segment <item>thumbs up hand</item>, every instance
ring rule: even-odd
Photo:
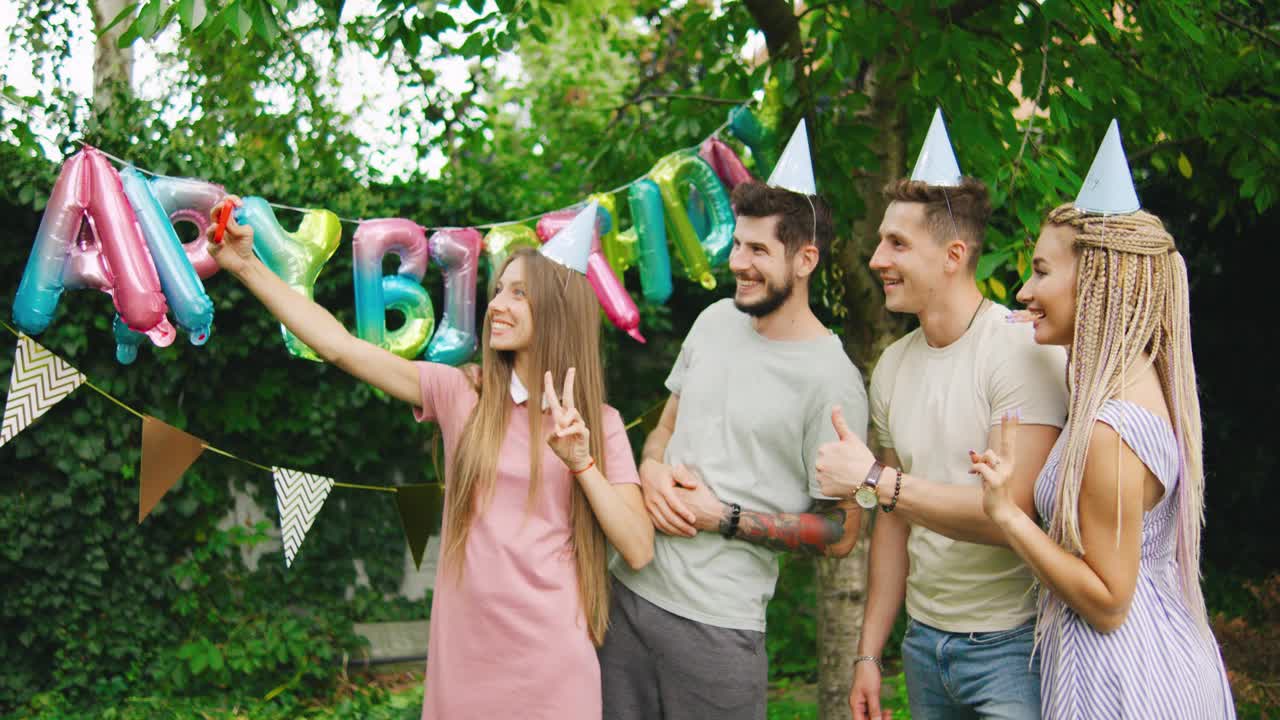
[[[821,492],[828,497],[845,498],[851,497],[862,484],[874,461],[874,456],[858,435],[849,429],[840,407],[836,406],[832,411],[832,424],[839,439],[819,446],[815,468]]]

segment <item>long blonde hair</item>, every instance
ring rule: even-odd
[[[540,491],[542,460],[547,451],[542,413],[535,410],[542,400],[544,372],[550,371],[553,378],[562,381],[569,367],[575,367],[574,401],[590,432],[590,451],[601,471],[606,473],[602,419],[605,394],[600,352],[598,302],[585,276],[564,267],[527,247],[514,252],[497,272],[499,277],[514,260],[523,260],[533,328],[529,353],[529,396],[530,478],[527,503],[530,507]],[[483,378],[479,401],[465,425],[452,461],[446,500],[446,519],[442,548],[445,569],[461,582],[468,535],[474,517],[486,507],[494,491],[498,456],[510,415],[509,388],[514,367],[514,352],[493,350],[490,342],[491,318],[486,312],[483,329],[482,360]],[[597,646],[602,643],[608,623],[609,602],[606,539],[580,486],[573,483],[570,518],[580,598],[590,637]]]
[[[1076,307],[1073,338],[1067,366],[1067,382],[1070,395],[1065,445],[1060,466],[1056,508],[1048,533],[1063,548],[1078,555],[1085,553],[1080,533],[1078,505],[1091,431],[1104,402],[1120,396],[1127,377],[1154,365],[1177,439],[1181,472],[1177,488],[1176,557],[1182,590],[1190,612],[1207,632],[1207,615],[1200,585],[1200,540],[1204,517],[1201,419],[1190,334],[1189,287],[1185,262],[1159,218],[1145,211],[1116,216],[1087,213],[1068,203],[1051,210],[1045,222],[1074,229],[1073,247],[1077,258]],[[1052,625],[1063,612],[1062,603],[1052,603],[1042,587],[1041,622],[1048,607]],[[1120,511],[1120,495],[1117,490],[1117,517]]]

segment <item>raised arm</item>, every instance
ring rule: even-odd
[[[653,556],[654,529],[645,510],[640,490],[635,483],[611,483],[604,475],[590,453],[590,432],[574,404],[573,388],[575,369],[571,367],[566,374],[563,396],[556,396],[551,373],[547,371],[544,382],[544,398],[556,425],[547,443],[564,462],[581,487],[606,537],[631,568],[637,570],[649,563]],[[606,452],[612,444],[620,443],[626,448],[620,453],[610,453],[609,469],[611,473],[619,471],[620,460],[630,461],[630,449],[620,419],[612,435],[605,437]]]
[[[1038,525],[1013,505],[1009,483],[1016,470],[1008,458],[1017,457],[1016,446],[1023,438],[1015,420],[1007,423],[1006,440],[974,459],[974,470],[983,477],[985,511],[1008,538],[1008,543],[1043,583],[1097,631],[1105,634],[1119,628],[1125,620],[1134,594],[1140,562],[1143,509],[1158,499],[1158,481],[1110,425],[1095,422],[1086,459],[1078,506],[1083,557],[1068,552],[1047,536]]]
[[[893,505],[896,514],[910,524],[918,524],[955,540],[992,545],[1008,545],[1006,535],[983,511],[981,486],[944,483],[905,473],[898,477],[898,466],[886,466],[878,479],[876,489],[879,503],[883,506]],[[864,442],[856,434],[846,434],[836,442],[825,445],[819,451],[819,477],[825,494],[835,497],[851,497],[864,482],[874,463],[874,457]],[[1010,497],[1015,505],[1030,518],[1035,518],[1033,495],[1035,479],[1059,434],[1058,427],[1032,424],[1023,428],[1017,451],[1017,470],[1009,482]],[[1000,429],[997,425],[989,434],[990,447],[999,447]]]
[[[294,290],[267,268],[253,252],[253,229],[235,222],[234,215],[226,227],[224,243],[213,242],[214,227],[209,228],[209,251],[221,267],[238,280],[279,320],[295,335],[327,362],[403,401],[415,406],[422,405],[417,369],[414,363],[354,336],[322,306]],[[222,206],[220,202],[212,211],[215,217]],[[238,201],[233,196],[222,203]]]
[[[903,474],[895,511],[909,523],[921,525],[952,539],[990,545],[1008,545],[1007,537],[983,511],[982,488],[976,485],[961,485],[931,481],[925,478]],[[1036,517],[1034,506],[1034,483],[1060,432],[1056,426],[1028,425],[1020,430],[1015,471],[1009,481],[1010,498],[1029,520]],[[897,483],[896,466],[887,468],[882,474],[877,489],[880,502],[885,505],[891,502]],[[998,425],[989,432],[988,447],[1000,447],[1001,429]]]

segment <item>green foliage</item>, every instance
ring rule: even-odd
[[[779,556],[780,573],[775,593],[767,608],[767,628],[766,641],[769,658],[770,679],[776,681],[814,682],[817,677],[817,658],[814,650],[816,646],[817,613],[814,583],[815,564],[812,559],[804,556]]]
[[[856,295],[875,229],[852,231],[875,198],[874,180],[899,175],[913,159],[935,103],[945,110],[963,169],[991,183],[996,212],[979,275],[986,293],[1007,302],[1028,271],[1026,247],[1045,209],[1072,196],[1109,118],[1119,117],[1143,202],[1167,220],[1191,266],[1209,474],[1207,559],[1252,575],[1274,558],[1275,544],[1259,538],[1278,461],[1264,419],[1280,399],[1267,382],[1273,328],[1254,311],[1270,307],[1276,236],[1277,74],[1274,9],[1257,2],[812,3],[797,22],[798,52],[758,66],[743,61],[742,46],[762,30],[772,46],[785,33],[744,4],[516,1],[379,2],[377,16],[343,17],[339,0],[231,0],[216,7],[189,0],[141,0],[122,17],[128,42],[178,22],[185,38],[174,58],[189,68],[165,97],[145,103],[123,93],[96,113],[62,87],[26,98],[0,87],[31,114],[0,104],[0,316],[6,316],[57,169],[46,156],[73,152],[78,137],[157,172],[204,177],[288,205],[329,208],[346,217],[410,217],[429,224],[461,226],[559,208],[646,172],[660,155],[696,142],[723,122],[729,107],[768,85],[758,113],[786,127],[804,113],[812,121],[820,186],[834,206],[842,241],[814,293],[860,363],[871,361],[886,329],[858,324],[878,313],[879,295]],[[403,539],[394,507],[383,494],[335,490],[288,574],[277,551],[247,570],[239,555],[261,549],[262,528],[222,528],[233,484],[274,508],[269,476],[206,453],[141,527],[136,525],[138,422],[84,388],[2,449],[0,574],[12,580],[0,597],[0,655],[13,660],[0,675],[0,713],[22,706],[41,717],[70,717],[87,706],[126,716],[296,717],[331,689],[344,652],[355,652],[351,621],[423,617],[426,605],[387,600],[402,579]],[[145,348],[134,366],[122,368],[112,359],[109,300],[94,293],[67,292],[56,322],[39,340],[130,404],[250,459],[376,484],[431,480],[430,433],[415,425],[403,408],[330,368],[286,357],[275,324],[233,281],[215,276],[206,283],[219,314],[208,347]],[[367,169],[369,149],[331,102],[336,67],[304,40],[337,54],[355,47],[384,57],[416,98],[386,125],[421,156],[438,147],[451,159],[440,177],[379,180]],[[643,307],[644,352],[614,332],[604,333],[610,397],[628,419],[652,405],[692,318],[730,282],[714,293],[680,280],[667,307]],[[812,566],[789,558],[769,614],[774,677],[799,680],[814,676]],[[21,3],[13,41],[32,50],[37,77],[65,78],[74,19],[64,2]],[[340,250],[320,277],[316,298],[351,327],[350,254]],[[471,76],[467,91],[454,95],[439,87],[440,60],[461,62]],[[354,696],[347,717],[373,717],[380,699]],[[345,598],[355,580],[352,558],[363,558],[371,586]],[[172,704],[159,694],[217,695],[222,703]],[[37,137],[36,118],[55,118],[56,137]],[[515,56],[523,71],[513,80],[501,61]],[[11,356],[0,342],[0,376],[7,377]],[[426,280],[441,307],[439,277]]]

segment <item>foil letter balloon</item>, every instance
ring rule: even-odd
[[[434,328],[434,310],[430,297],[420,283],[427,269],[429,253],[427,238],[422,228],[410,220],[399,218],[388,218],[363,221],[355,232],[352,244],[357,336],[402,357],[411,359],[420,355],[430,339]],[[383,259],[388,254],[395,254],[401,259],[397,274],[390,276],[382,276]],[[399,311],[403,317],[403,324],[395,330],[387,330],[386,323],[386,310]]]
[[[183,249],[190,263],[200,278],[206,279],[219,271],[219,267],[208,251],[206,231],[211,224],[210,212],[226,195],[223,187],[206,181],[192,178],[166,177],[150,178],[151,189],[172,224],[176,226],[180,222],[189,222],[196,227],[196,238],[184,244]]]
[[[450,228],[434,232],[429,241],[430,253],[442,270],[444,277],[444,305],[442,321],[429,345],[427,356],[430,361],[452,365],[463,363],[472,357],[477,347],[476,320],[476,298],[479,260],[483,242],[481,234],[475,228]]]
[[[677,152],[661,158],[649,173],[649,177],[657,186],[662,196],[668,230],[689,278],[709,290],[716,286],[709,266],[723,264],[732,248],[734,217],[727,193],[710,166],[699,158],[687,152]],[[690,186],[696,189],[706,210],[707,228],[705,240],[699,241],[698,234],[689,219],[687,203],[688,190]]]
[[[616,195],[612,193],[598,193],[590,195],[589,199],[597,202],[605,215],[605,223],[601,231],[600,244],[607,260],[614,273],[621,279],[626,271],[635,263],[636,256],[635,235],[624,236],[620,231],[620,219],[618,213]]]
[[[730,111],[728,129],[733,136],[744,143],[750,151],[757,174],[767,177],[772,172],[776,157],[776,134],[772,129],[766,128],[746,106],[737,106]]]
[[[169,306],[179,327],[188,333],[193,345],[203,345],[208,339],[214,315],[214,307],[186,253],[167,214],[154,194],[148,180],[134,168],[128,168],[121,172],[121,179],[125,193],[135,212]]]
[[[341,233],[340,220],[331,211],[312,209],[305,213],[297,231],[289,233],[281,227],[266,200],[260,197],[247,197],[236,213],[237,222],[251,227],[254,232],[254,250],[268,268],[293,289],[309,298],[313,298],[315,281],[323,267],[339,245]],[[281,329],[285,344],[290,353],[298,357],[319,361],[318,355],[282,325]]]
[[[731,192],[739,184],[754,181],[754,178],[731,147],[718,138],[713,137],[706,140],[699,150],[699,157],[710,165],[727,190]]]
[[[157,346],[168,346],[176,334],[166,317],[167,306],[156,271],[117,172],[100,152],[88,146],[64,163],[47,205],[14,302],[14,321],[24,333],[35,335],[44,330],[52,322],[63,288],[93,288],[111,294],[117,313],[128,328],[147,335]]]
[[[662,197],[657,185],[650,180],[642,179],[632,185],[629,191],[629,203],[638,252],[638,259],[643,297],[648,303],[665,304],[673,292],[669,250],[667,244]]]
[[[603,208],[597,207],[597,217],[591,252],[588,258],[586,275],[606,315],[612,324],[641,343],[646,342],[638,329],[640,322],[639,310],[619,278],[612,270],[606,257],[602,251],[601,230],[610,220]],[[546,242],[570,224],[580,210],[574,209],[550,212],[539,219],[536,230],[540,241]]]
[[[492,228],[484,237],[484,248],[488,258],[489,270],[488,292],[487,297],[491,298],[500,272],[510,254],[520,247],[538,248],[539,240],[535,230],[524,225],[510,224]]]

